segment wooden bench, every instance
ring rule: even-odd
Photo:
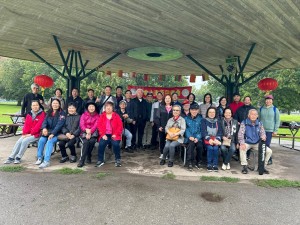
[[[19,123],[13,124],[9,124],[1,123],[0,126],[0,138],[4,138],[13,136],[17,134],[17,132],[18,128],[24,126],[24,124]]]
[[[295,139],[300,139],[300,137],[299,137],[295,135],[286,134],[282,134],[278,133],[277,135],[273,135],[271,136],[279,139],[279,145],[281,145],[280,141],[282,140],[280,139],[292,139],[292,145],[291,149],[298,150],[294,148],[295,146]],[[290,148],[290,147],[282,145],[282,146]]]

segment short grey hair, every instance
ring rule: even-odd
[[[182,109],[180,105],[173,105],[172,108],[173,109],[176,107],[180,109],[181,111]]]
[[[258,114],[258,111],[255,109],[250,109],[248,113],[248,118],[250,114],[250,113],[254,111]]]
[[[38,87],[40,86],[35,83],[34,82],[31,86],[31,90],[32,89],[35,87],[36,88],[40,88]]]

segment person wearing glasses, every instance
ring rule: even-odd
[[[174,105],[172,108],[172,113],[173,117],[169,119],[165,127],[165,131],[167,135],[166,138],[166,142],[165,146],[163,150],[163,156],[160,162],[160,166],[165,164],[167,155],[169,156],[168,167],[173,167],[174,162],[175,148],[184,142],[184,135],[186,128],[186,122],[184,118],[180,116],[181,112],[181,107],[178,105]]]
[[[39,87],[37,84],[33,83],[31,86],[31,88],[32,92],[25,95],[22,102],[21,111],[21,115],[25,116],[23,117],[25,118],[27,114],[31,112],[31,103],[33,100],[37,100],[40,104],[41,105],[41,109],[44,110],[45,104],[44,105],[44,100],[43,96],[38,93],[39,91]]]

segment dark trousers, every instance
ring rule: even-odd
[[[76,156],[75,145],[77,140],[75,139],[77,138],[74,138],[69,140],[63,141],[59,141],[59,146],[61,153],[62,157],[66,157],[68,156],[66,150],[66,143],[68,143],[68,147],[70,150],[72,156]]]
[[[136,122],[136,123],[133,128],[132,139],[132,145],[136,145],[136,133],[138,136],[137,146],[141,147],[142,146],[142,142],[144,133],[145,125],[146,125],[146,121],[144,120],[139,120],[137,121]]]
[[[272,136],[273,132],[266,132],[266,146],[270,148],[271,140],[272,140]],[[271,155],[270,160],[272,160],[272,156]]]
[[[156,146],[157,144],[158,130],[157,126],[154,122],[154,125],[152,127],[152,132],[151,145]]]
[[[88,140],[85,138],[82,139],[83,143],[82,150],[82,154],[80,159],[83,163],[85,161],[86,157],[91,157],[91,154],[97,140],[96,138],[91,138]]]
[[[158,131],[159,135],[159,139],[160,141],[159,146],[160,144],[159,149],[160,147],[160,153],[163,154],[163,150],[165,146],[166,140],[166,133],[164,131],[160,132],[162,131]]]
[[[193,162],[195,158],[194,150],[196,147],[196,163],[198,163],[202,162],[203,146],[202,141],[197,141],[199,142],[195,143],[194,142],[189,140],[187,146],[187,163],[191,163]]]
[[[105,149],[108,144],[111,144],[115,155],[115,160],[117,161],[121,159],[120,150],[120,140],[114,140],[110,137],[112,136],[107,134],[106,135],[108,138],[109,139],[105,140],[101,138],[99,142],[98,153],[98,161],[104,161],[104,157]]]

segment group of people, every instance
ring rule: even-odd
[[[88,89],[87,98],[83,100],[79,95],[78,89],[74,88],[70,97],[65,101],[62,96],[62,89],[56,89],[55,94],[46,104],[42,96],[38,94],[38,85],[32,84],[32,91],[23,98],[22,113],[25,117],[25,121],[22,135],[15,145],[11,154],[4,163],[19,163],[29,143],[38,140],[37,160],[35,164],[42,168],[49,167],[53,146],[58,142],[62,157],[60,163],[69,161],[73,163],[77,162],[75,146],[79,139],[82,143],[82,150],[77,167],[81,167],[91,162],[92,151],[96,142],[99,141],[97,167],[104,165],[104,153],[107,146],[112,147],[115,155],[115,166],[121,167],[120,143],[125,136],[125,151],[131,153],[138,149],[160,149],[160,165],[164,165],[168,159],[168,167],[174,166],[174,157],[176,148],[183,144],[187,147],[187,165],[189,169],[202,166],[207,161],[206,167],[208,171],[218,171],[219,150],[221,150],[223,170],[230,170],[230,161],[234,152],[238,149],[243,173],[248,173],[247,166],[247,150],[251,148],[258,149],[258,144],[261,139],[266,141],[267,148],[266,153],[266,164],[272,164],[270,146],[272,134],[277,132],[279,125],[279,111],[273,104],[273,95],[266,96],[265,105],[258,110],[251,105],[251,96],[245,96],[244,102],[240,102],[240,95],[236,93],[232,103],[228,105],[225,97],[220,97],[218,108],[212,101],[211,93],[204,94],[203,103],[199,105],[195,100],[195,95],[191,92],[183,102],[179,102],[177,93],[163,95],[160,91],[156,95],[157,100],[153,102],[153,93],[147,93],[145,100],[143,97],[144,93],[142,89],[136,90],[136,97],[132,99],[132,91],[126,90],[123,96],[123,89],[120,85],[116,89],[116,95],[112,96],[112,87],[106,86],[104,92],[100,97],[95,97],[93,89]],[[71,154],[69,158],[66,150],[68,146]],[[266,168],[264,173],[269,173]]]

